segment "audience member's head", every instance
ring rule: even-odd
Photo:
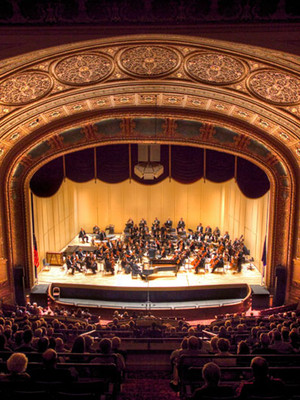
[[[218,351],[217,343],[218,343],[219,338],[216,336],[215,336],[211,338],[210,343],[211,350],[213,353],[217,353]]]
[[[267,377],[268,373],[268,366],[267,362],[264,358],[260,357],[255,357],[251,360],[251,364],[250,365],[252,369],[253,375],[256,381],[257,380],[263,380]]]
[[[37,346],[37,350],[39,353],[43,353],[48,349],[49,345],[49,339],[46,337],[40,337],[42,338],[38,339]]]
[[[42,354],[43,362],[46,368],[54,368],[57,362],[57,354],[55,350],[53,349],[48,349]]]
[[[99,351],[104,354],[109,354],[111,352],[112,348],[112,344],[111,340],[107,338],[104,338],[100,340],[99,345]]]
[[[202,376],[207,386],[217,386],[220,380],[221,374],[221,372],[219,366],[212,362],[210,362],[205,364],[202,370]]]
[[[116,336],[111,339],[112,347],[112,351],[120,349],[121,343],[121,339],[118,337]]]
[[[25,354],[21,353],[15,353],[11,355],[7,361],[7,368],[10,373],[14,373],[17,374],[25,372],[27,367],[28,361],[28,360]]]
[[[237,350],[237,354],[250,354],[250,349],[247,343],[245,342],[247,341],[240,341],[238,344]]]
[[[198,350],[199,348],[199,341],[197,337],[195,336],[190,336],[188,339],[188,349],[191,350]]]
[[[228,339],[220,338],[219,337],[217,344],[218,349],[221,353],[226,352],[230,351],[229,350],[230,344]]]
[[[85,342],[83,337],[82,336],[78,336],[75,340],[72,347],[72,353],[84,353],[85,351]]]

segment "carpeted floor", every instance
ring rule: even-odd
[[[151,379],[147,378],[145,379],[127,379],[122,386],[122,392],[120,395],[120,400],[178,400],[179,398],[175,392],[169,387],[169,379]]]

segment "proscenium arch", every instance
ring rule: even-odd
[[[32,264],[32,243],[30,225],[29,181],[34,172],[41,166],[56,156],[87,147],[123,142],[131,143],[148,142],[186,144],[219,150],[243,156],[261,167],[268,175],[271,185],[271,193],[268,256],[269,274],[267,278],[268,285],[273,288],[275,280],[275,266],[281,264],[287,267],[289,284],[293,276],[293,266],[292,261],[295,256],[295,243],[299,184],[299,91],[293,97],[290,85],[299,84],[299,67],[291,62],[289,55],[243,45],[186,37],[164,37],[163,41],[156,34],[143,37],[127,37],[80,43],[32,53],[3,63],[0,79],[0,125],[1,145],[0,149],[1,181],[4,189],[1,196],[1,257],[8,260],[8,279],[13,290],[12,269],[17,265],[27,266],[27,287],[33,285],[33,278],[29,271]],[[143,135],[135,130],[134,117],[165,118],[165,130],[161,136]],[[109,118],[122,118],[122,129],[113,137],[94,131],[95,123]],[[204,127],[198,133],[178,132],[175,121],[201,121]],[[264,82],[277,78],[286,81],[285,86],[275,94]],[[78,140],[66,140],[62,133],[80,127],[83,134]],[[221,136],[216,135],[216,127],[227,128]],[[234,132],[236,136],[229,138],[229,132]],[[15,91],[8,90],[12,85]]]

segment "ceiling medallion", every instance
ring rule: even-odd
[[[56,64],[54,68],[54,73],[57,79],[63,83],[70,85],[87,85],[95,83],[100,81],[107,77],[111,73],[113,68],[113,64],[110,58],[104,55],[96,54],[79,54],[73,56],[67,57],[63,59]]]
[[[289,105],[294,104],[300,102],[300,79],[294,76],[278,71],[269,69],[271,70],[261,70],[256,72],[252,74],[248,80],[248,87],[251,92],[257,97],[261,98],[268,102],[275,104],[282,105]]]
[[[43,97],[51,91],[52,87],[52,81],[48,74],[44,72],[38,71],[27,71],[11,77],[5,80],[0,83],[0,104],[21,105],[26,104],[37,100]]]
[[[186,59],[185,66],[186,72],[193,78],[202,82],[219,85],[232,84],[242,79],[246,72],[246,67],[243,62],[233,57],[227,55],[216,53],[197,53],[191,55]]]
[[[141,77],[159,77],[171,73],[179,66],[180,58],[176,51],[171,49],[158,46],[148,46],[144,45],[126,49],[119,55],[119,65],[121,69],[130,74]]]

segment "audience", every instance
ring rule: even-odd
[[[91,314],[87,309],[68,310],[56,307],[52,310],[43,310],[35,304],[17,308],[7,312],[0,311],[0,350],[4,361],[9,357],[7,364],[8,373],[0,375],[0,382],[27,382],[32,376],[32,381],[57,381],[61,382],[89,378],[91,374],[89,367],[73,365],[77,363],[104,364],[114,362],[120,372],[124,372],[127,353],[125,340],[121,341],[120,337],[150,338],[150,340],[169,338],[182,341],[180,347],[172,352],[170,359],[173,369],[173,377],[170,387],[179,392],[180,384],[178,368],[183,359],[184,367],[195,366],[202,367],[203,386],[195,391],[193,398],[197,399],[203,396],[211,395],[218,397],[222,389],[223,397],[227,391],[220,383],[220,370],[225,367],[238,366],[242,368],[250,365],[249,353],[254,355],[251,364],[253,380],[239,384],[238,395],[244,399],[260,390],[271,395],[276,394],[280,395],[284,387],[283,382],[268,375],[268,365],[266,360],[255,355],[276,354],[275,362],[286,354],[298,354],[300,345],[300,319],[297,312],[291,312],[268,315],[248,316],[242,314],[228,315],[216,318],[211,324],[192,326],[183,319],[163,320],[152,315],[140,313],[140,315],[115,312],[111,323],[103,324],[99,317]],[[32,369],[31,361],[43,362],[43,368]],[[73,368],[57,368],[57,363],[69,362]],[[29,375],[27,369],[28,357],[30,362]],[[207,333],[210,340],[203,339]],[[236,353],[237,357],[227,357]]]

